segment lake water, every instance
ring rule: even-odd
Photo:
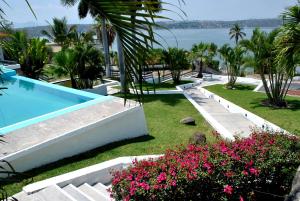
[[[157,35],[158,33],[157,39],[165,48],[168,47],[176,47],[183,48],[187,50],[189,50],[192,48],[193,44],[198,44],[196,43],[204,42],[208,43],[212,42],[218,45],[218,47],[219,47],[227,43],[232,44],[232,46],[235,42],[234,40],[230,40],[229,33],[229,29],[172,29],[170,30],[156,30]],[[246,28],[243,30],[246,34],[246,38],[251,38],[252,34],[254,28]],[[260,28],[263,30],[267,32],[271,32],[274,28]]]

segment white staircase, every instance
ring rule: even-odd
[[[138,160],[138,161],[142,160],[153,159],[159,158],[162,155],[146,155],[148,156],[143,156],[121,157],[101,163],[81,169],[61,175],[54,177],[25,186],[21,192],[8,199],[11,201],[79,201],[114,201],[114,199],[110,198],[110,194],[108,190],[111,186],[112,177],[111,173],[117,170],[121,170],[127,167],[132,164],[132,161]]]
[[[12,201],[15,199],[19,201],[113,201],[108,191],[108,187],[100,183],[97,183],[93,185],[87,184],[89,183],[85,183],[79,186],[75,186],[72,184],[62,187],[57,186],[59,185],[52,185],[42,190],[32,194],[28,195],[24,194],[24,192],[17,194],[12,198],[10,198],[10,201]]]

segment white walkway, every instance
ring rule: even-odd
[[[232,139],[234,136],[247,137],[251,134],[252,129],[256,125],[249,120],[245,118],[242,114],[236,113],[232,113],[216,101],[214,99],[208,98],[198,89],[196,87],[185,90],[185,94],[189,96],[193,101],[191,101],[194,105],[209,123],[222,135],[227,138]]]

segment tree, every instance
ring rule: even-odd
[[[116,37],[116,33],[113,27],[110,23],[106,23],[106,33],[108,40],[108,46],[111,48]],[[97,37],[103,45],[103,37],[101,33],[102,27],[102,21],[98,16],[96,19],[96,22],[94,26],[95,32],[96,30]]]
[[[197,61],[195,62],[199,62],[200,68],[199,67],[199,72],[197,76],[199,78],[203,78],[203,68],[204,64],[208,59],[208,47],[209,45],[205,43],[202,42],[197,45],[193,45],[191,52],[192,52],[191,54],[193,59]]]
[[[53,22],[52,26],[49,22],[50,31],[44,30],[41,31],[42,34],[59,45],[64,48],[67,48],[70,44],[72,40],[74,37],[74,32],[76,31],[77,27],[74,25],[70,27],[68,27],[67,21],[66,17],[61,18],[63,19],[53,18]]]
[[[65,49],[55,54],[55,55],[53,58],[53,64],[49,66],[52,68],[52,72],[58,76],[60,77],[62,76],[66,76],[66,75],[70,77],[72,88],[77,88],[76,80],[77,70],[77,64],[78,66],[77,59],[77,55],[74,49]]]
[[[242,28],[241,28],[239,24],[235,24],[230,30],[229,32],[230,38],[231,39],[233,39],[234,37],[236,45],[238,44],[239,39],[243,39],[246,35],[246,33],[242,31],[244,29]]]
[[[281,59],[277,60],[278,56],[282,53],[282,48],[286,48],[276,45],[276,40],[280,35],[278,29],[273,31],[269,33],[264,32],[259,29],[255,29],[253,32],[253,35],[250,40],[244,40],[239,43],[252,53],[249,56],[248,62],[249,66],[253,66],[259,73],[262,80],[265,91],[268,98],[268,104],[278,107],[286,107],[287,105],[285,99],[288,89],[293,77],[295,70],[295,62],[294,58],[285,58],[281,57]]]
[[[143,68],[143,64],[142,66],[144,56],[152,47],[153,43],[158,43],[154,37],[153,27],[157,27],[160,26],[156,23],[156,19],[166,18],[155,13],[157,10],[147,5],[153,4],[151,1],[139,2],[112,0],[86,0],[84,1],[80,1],[79,6],[79,15],[83,17],[87,15],[82,15],[81,8],[86,8],[87,12],[82,14],[91,13],[94,17],[100,16],[113,25],[121,43],[119,47],[123,48],[125,65],[127,74],[126,80],[132,80],[131,73],[140,72]],[[66,5],[72,6],[79,1],[76,0],[61,0]],[[135,16],[133,24],[132,15]],[[134,77],[138,77],[135,73]],[[136,13],[131,11],[136,10]]]
[[[244,56],[245,50],[241,48],[243,47],[237,46],[234,48],[230,47],[228,44],[224,44],[219,50],[220,55],[224,62],[224,64],[226,68],[228,78],[228,82],[225,86],[229,89],[233,89],[237,79],[237,78],[240,73],[242,65],[243,67],[244,61]]]
[[[300,44],[300,1],[298,1],[298,5],[292,6],[286,9],[286,11],[282,14],[284,24],[280,30],[279,34],[276,41],[276,46],[278,51],[278,55],[277,59],[280,61],[284,61],[288,63],[287,64],[292,66],[296,64],[299,64]]]
[[[169,48],[168,50],[164,50],[163,53],[163,58],[165,62],[170,69],[173,81],[176,84],[180,83],[181,76],[181,72],[184,70],[189,68],[190,66],[190,64],[187,58],[187,53],[185,50],[176,48]]]

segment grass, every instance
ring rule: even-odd
[[[205,88],[208,90],[226,99],[259,116],[295,134],[300,135],[300,123],[299,125],[300,117],[300,98],[297,97],[287,96],[286,99],[291,107],[286,109],[277,109],[269,107],[264,106],[260,103],[267,98],[264,93],[255,92],[251,91],[255,88],[253,86],[243,85],[237,85],[235,90],[231,90],[225,89],[223,85],[213,85]]]
[[[169,81],[160,83],[156,83],[155,85],[152,83],[143,83],[143,87],[142,85],[144,91],[153,91],[154,89],[157,90],[175,90],[177,85],[188,84],[188,83],[192,83],[192,81],[186,80],[181,80],[179,84],[174,84],[173,81]],[[120,86],[116,86],[112,88],[121,89],[121,87]],[[139,90],[139,84],[136,84],[137,89]]]
[[[23,186],[27,185],[31,180],[32,177],[34,182],[42,180],[92,165],[108,160],[122,156],[128,156],[154,154],[162,154],[167,148],[173,148],[177,145],[182,144],[187,144],[190,137],[197,131],[204,132],[207,136],[208,142],[214,142],[215,138],[211,135],[212,129],[204,119],[183,95],[150,95],[144,97],[144,109],[146,116],[149,132],[149,136],[146,136],[130,140],[114,143],[108,145],[85,153],[78,156],[65,159],[41,168],[36,169],[26,173],[27,177],[6,185],[5,188],[8,192],[10,196],[21,191]],[[178,123],[180,120],[186,116],[190,116],[196,119],[196,126],[189,126]]]

